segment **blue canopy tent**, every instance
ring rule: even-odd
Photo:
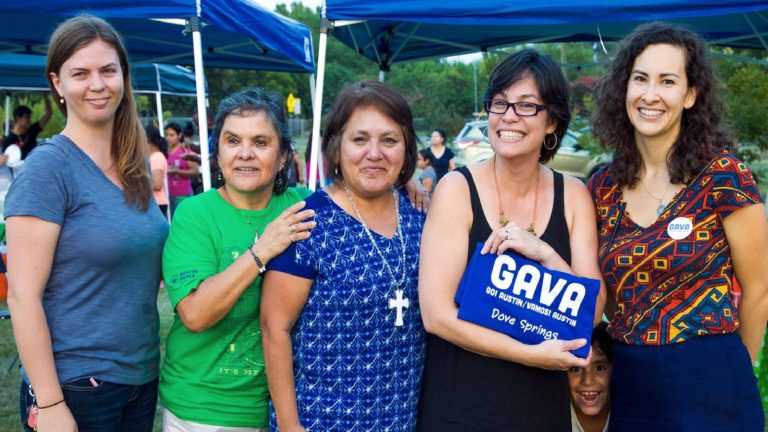
[[[393,63],[411,60],[466,54],[515,44],[553,42],[594,42],[619,40],[642,22],[662,20],[686,24],[703,35],[711,44],[743,48],[768,50],[768,3],[763,0],[701,0],[686,2],[675,0],[552,0],[544,3],[525,0],[490,0],[480,4],[434,0],[324,0],[319,48],[317,86],[314,111],[313,146],[319,141],[319,117],[323,88],[327,34],[331,34],[363,56],[377,63],[380,69],[380,79]],[[309,184],[316,176],[316,163],[311,163]]]
[[[159,124],[163,125],[162,95],[188,96],[192,97],[196,96],[196,86],[194,73],[182,67],[178,66],[159,64],[140,64],[132,66],[133,90],[137,93],[155,95],[155,99]],[[5,113],[5,134],[8,135],[10,104],[9,91],[48,91],[49,87],[45,75],[45,68],[46,58],[41,55],[13,54],[0,54],[0,90],[6,90]]]
[[[45,53],[49,36],[58,23],[71,16],[85,12],[107,19],[123,35],[132,63],[171,63],[194,66],[200,124],[205,125],[207,121],[204,91],[203,57],[208,67],[235,68],[314,73],[314,61],[311,34],[307,26],[267,10],[256,4],[254,0],[67,0],[26,0],[0,3],[0,15],[5,23],[0,28],[0,52],[13,53]],[[207,146],[203,145],[201,149],[204,188],[210,188],[209,154]],[[208,142],[208,132],[204,126],[200,131],[201,142]],[[200,34],[205,33],[205,42]]]

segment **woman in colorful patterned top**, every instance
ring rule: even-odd
[[[330,169],[332,184],[307,199],[308,208],[315,209],[317,225],[310,239],[292,246],[271,262],[265,280],[261,312],[265,359],[273,406],[271,428],[283,431],[411,431],[415,429],[417,408],[425,348],[417,291],[419,243],[424,217],[409,204],[402,189],[415,170],[417,149],[410,108],[402,96],[384,84],[366,81],[348,86],[337,96],[322,143],[322,151]]]
[[[658,23],[640,26],[622,42],[612,68],[598,86],[594,130],[603,145],[615,150],[613,165],[595,175],[589,183],[597,209],[600,240],[600,265],[606,282],[616,301],[609,332],[616,341],[613,361],[611,431],[763,431],[764,417],[750,360],[757,359],[768,315],[768,228],[759,192],[747,167],[724,149],[734,144],[721,128],[721,105],[716,92],[716,79],[703,42],[693,31]],[[743,289],[741,305],[735,307],[732,286],[736,276]]]

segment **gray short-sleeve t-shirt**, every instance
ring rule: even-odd
[[[61,226],[50,275],[43,296],[43,305],[51,335],[55,362],[59,379],[62,383],[89,376],[120,384],[142,384],[154,379],[158,375],[159,353],[159,322],[156,302],[161,273],[161,253],[169,228],[152,197],[146,212],[125,203],[123,191],[110,181],[87,155],[67,137],[59,135],[41,145],[27,159],[23,168],[12,184],[6,197],[4,212],[6,218],[17,216],[33,216]]]

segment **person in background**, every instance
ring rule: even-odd
[[[13,111],[14,123],[8,135],[3,138],[2,143],[2,148],[4,152],[10,145],[14,144],[20,147],[22,160],[26,159],[27,155],[37,146],[37,136],[43,129],[50,119],[52,115],[51,103],[47,94],[43,94],[43,98],[45,109],[44,114],[35,122],[31,121],[32,112],[29,107],[22,105],[16,107]]]
[[[596,279],[601,278],[596,260],[597,240],[594,210],[587,189],[581,181],[554,171],[542,165],[554,156],[570,122],[569,87],[560,68],[552,59],[533,50],[523,50],[507,57],[492,70],[484,98],[484,106],[489,113],[488,134],[494,153],[492,158],[451,172],[438,182],[422,236],[420,260],[419,293],[424,324],[429,334],[419,414],[419,431],[564,431],[570,429],[568,388],[566,371],[572,366],[585,367],[588,361],[570,353],[585,344],[587,340],[549,340],[533,345],[524,344],[502,333],[459,319],[455,295],[464,272],[478,244],[485,242],[484,252],[499,253],[508,248],[548,268]],[[597,318],[602,314],[604,290],[595,309]]]
[[[261,320],[267,375],[272,398],[270,427],[283,431],[414,431],[424,353],[424,332],[418,307],[417,284],[419,239],[425,217],[408,202],[404,189],[415,171],[417,147],[411,110],[402,95],[380,82],[364,81],[347,86],[338,96],[332,109],[322,142],[323,158],[329,165],[332,184],[307,198],[307,207],[315,210],[317,226],[308,240],[294,244],[272,262],[265,278]]]
[[[592,177],[589,184],[597,211],[600,242],[599,255],[601,270],[616,305],[607,330],[614,340],[610,431],[715,431],[764,432],[765,417],[751,364],[758,357],[768,318],[768,225],[761,196],[748,167],[725,149],[734,147],[722,124],[722,105],[706,42],[690,30],[669,24],[653,23],[639,26],[621,42],[609,71],[597,85],[593,131],[603,146],[614,151],[613,163]],[[743,291],[739,305],[735,306],[734,277]]]
[[[303,199],[311,193],[306,188],[287,188],[287,164],[291,159],[290,137],[282,98],[252,87],[229,96],[220,103],[214,126],[214,155],[221,169],[223,186],[184,200],[175,214],[163,256],[164,280],[176,314],[168,336],[159,395],[163,404],[164,432],[193,431],[262,431],[268,427],[267,407],[269,399],[259,323],[259,309],[265,265],[294,241],[306,239],[315,223],[306,219],[313,215],[312,210],[303,210]]]
[[[437,180],[436,172],[434,166],[434,158],[430,149],[422,149],[418,151],[417,167],[422,170],[418,178],[419,182],[423,185],[427,193],[432,197]]]
[[[288,164],[288,187],[294,187],[300,185],[304,186],[306,182],[304,176],[304,165],[302,164],[301,157],[298,153],[295,148],[292,148],[292,157]]]
[[[447,138],[445,131],[441,129],[434,129],[431,135],[431,145],[429,148],[432,154],[434,162],[434,166],[437,176],[437,181],[440,181],[446,173],[455,169],[454,154],[451,149],[447,147],[445,142]]]
[[[612,363],[612,349],[613,341],[606,331],[608,323],[601,321],[592,331],[592,349],[589,364],[583,367],[571,367],[568,371],[568,378],[571,402],[571,417],[572,427],[571,432],[606,432],[610,415],[610,386]]]
[[[168,167],[167,158],[167,143],[164,138],[160,135],[159,130],[153,126],[147,126],[145,129],[149,151],[150,168],[152,177],[152,182],[153,194],[161,212],[164,216],[168,216],[168,197],[166,185],[167,181],[167,171]]]
[[[146,138],[136,113],[128,56],[118,33],[106,21],[86,14],[65,20],[55,29],[48,45],[46,76],[66,121],[63,131],[31,153],[6,196],[5,211],[7,230],[9,297],[15,340],[23,366],[21,391],[22,421],[27,426],[36,422],[37,432],[109,431],[151,432],[156,409],[159,359],[159,319],[156,305],[161,273],[161,253],[169,227],[164,217],[156,210],[150,180]]]
[[[171,215],[173,215],[181,200],[193,195],[192,183],[192,179],[198,175],[198,164],[190,158],[185,156],[192,152],[182,143],[181,127],[176,123],[168,123],[165,128],[165,138],[168,144],[169,155],[168,156],[168,182],[169,202],[171,209]]]

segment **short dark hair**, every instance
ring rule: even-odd
[[[276,94],[266,92],[260,88],[251,87],[241,90],[229,96],[222,100],[217,111],[213,128],[213,153],[212,158],[218,167],[218,152],[220,136],[226,118],[232,115],[245,117],[256,112],[263,112],[276,130],[280,146],[280,153],[286,156],[286,162],[277,173],[273,188],[273,194],[282,194],[287,188],[288,172],[292,155],[291,140],[282,97]]]
[[[167,148],[167,142],[161,135],[158,128],[153,125],[145,125],[145,131],[147,138],[147,143],[153,145],[166,157],[168,156]]]
[[[570,88],[560,68],[549,56],[541,54],[531,49],[526,49],[510,55],[495,67],[491,73],[484,97],[486,101],[501,93],[515,83],[529,77],[533,78],[550,117],[550,121],[555,121],[557,125],[554,133],[557,138],[556,145],[551,150],[546,148],[542,143],[539,160],[543,163],[548,162],[557,152],[571,120],[570,103]]]
[[[435,159],[433,154],[430,149],[426,148],[418,151],[418,154],[426,161],[427,161],[430,166],[434,166],[435,164]]]
[[[348,121],[356,109],[367,106],[374,107],[398,124],[402,129],[405,142],[405,158],[403,166],[394,187],[404,186],[412,177],[416,167],[417,139],[413,124],[413,114],[406,100],[399,92],[380,82],[367,80],[347,85],[338,95],[334,103],[322,141],[322,151],[329,168],[329,177],[335,181],[343,180],[340,165],[340,149],[342,137]]]
[[[658,22],[640,25],[622,40],[609,71],[598,83],[595,89],[595,110],[592,121],[594,133],[603,147],[615,150],[611,170],[611,174],[619,187],[632,187],[639,181],[642,160],[635,144],[634,128],[629,119],[626,108],[627,86],[635,60],[648,46],[665,44],[681,48],[685,55],[685,71],[689,87],[697,90],[695,105],[683,111],[680,132],[668,155],[667,162],[673,184],[684,182],[696,176],[702,167],[718,154],[722,147],[731,147],[733,141],[722,126],[723,106],[719,95],[716,75],[711,63],[705,41],[693,31],[681,26]]]
[[[608,361],[612,361],[612,352],[613,340],[607,332],[608,322],[602,321],[593,329],[592,336],[592,348],[607,357]]]
[[[28,115],[31,116],[32,112],[32,111],[28,106],[22,105],[18,105],[20,106],[15,107],[13,111],[13,113],[14,121],[21,117]]]
[[[177,135],[181,135],[182,129],[180,125],[178,123],[174,122],[170,122],[165,125],[164,130],[166,129],[170,129],[174,130]]]

